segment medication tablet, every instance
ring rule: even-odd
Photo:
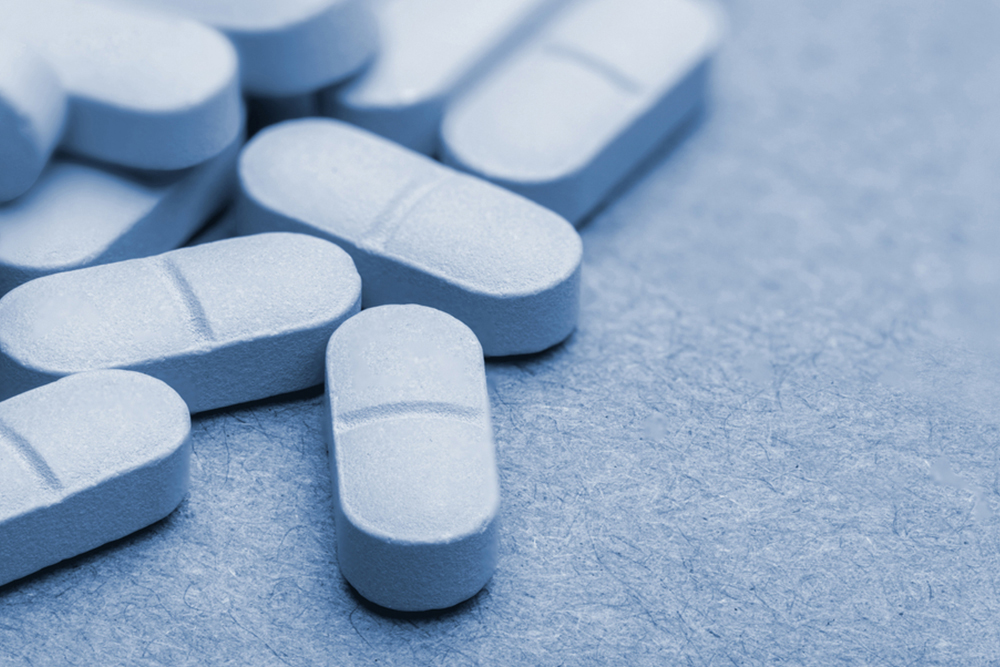
[[[539,202],[578,225],[638,163],[702,105],[707,86],[708,64],[720,36],[717,15],[693,0],[581,0],[553,20],[521,50],[448,108],[442,126],[442,156],[445,162],[481,176]]]
[[[61,147],[74,153],[128,167],[148,169],[180,169],[200,163],[223,151],[239,133],[242,118],[236,54],[230,42],[217,31],[194,22],[123,5],[82,0],[0,0],[0,37],[24,41],[50,64],[67,92],[70,106]]]
[[[172,11],[206,23],[222,31],[231,39],[239,54],[243,90],[249,94],[264,96],[288,96],[311,92],[339,81],[357,70],[371,58],[378,40],[375,20],[365,0],[198,0],[131,0],[136,3]]]
[[[578,234],[565,220],[536,204],[483,181],[459,173],[368,132],[334,120],[306,119],[281,124],[264,130],[245,147],[239,162],[240,193],[236,214],[240,232],[301,231],[332,240],[351,254],[363,278],[364,307],[393,303],[418,303],[443,310],[463,321],[476,333],[487,356],[534,353],[562,341],[577,324],[582,244]]]
[[[324,346],[333,330],[360,307],[360,279],[349,256],[333,244],[313,237],[294,234],[269,234],[218,241],[149,257],[54,274],[25,283],[0,299],[0,398],[8,397],[76,372],[106,368],[122,368],[141,371],[165,381],[182,396],[193,413],[310,387],[322,382]]]
[[[161,253],[178,247],[195,234],[211,216],[227,202],[235,188],[235,165],[242,143],[240,135],[223,153],[200,165],[178,172],[121,173],[108,168],[63,157],[53,160],[34,187],[21,198],[0,207],[0,296],[31,279],[57,272]]]
[[[362,596],[382,606],[403,611],[417,611],[450,607],[476,594],[491,577],[497,562],[499,486],[482,351],[473,332],[452,316],[418,305],[395,305],[368,309],[348,321],[331,337],[327,351],[328,440],[334,485],[334,504],[338,559],[342,574]]]
[[[324,91],[322,101],[324,113],[359,125],[419,152],[432,155],[437,149],[440,122],[444,107],[449,98],[503,57],[523,38],[528,28],[541,21],[566,0],[385,0],[374,4],[380,30],[380,48],[375,60],[361,75],[343,87]]]
[[[44,60],[21,43],[0,40],[0,203],[16,198],[31,187],[43,169],[61,136],[65,119],[67,100],[57,76]]]
[[[175,391],[159,380],[135,372],[108,370],[70,376],[0,403],[0,585],[122,537],[162,519],[177,507],[189,487],[190,419],[187,407]]]

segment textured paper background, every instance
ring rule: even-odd
[[[376,611],[353,595],[337,571],[319,390],[196,418],[192,492],[176,513],[148,530],[0,589],[0,663],[32,665],[601,664],[1000,664],[998,512],[998,332],[1000,289],[1000,7],[995,2],[729,0],[730,34],[716,64],[712,111],[672,149],[664,148],[585,230],[583,306],[579,329],[569,342],[543,355],[488,364],[504,501],[501,565],[487,589],[471,601],[441,614],[399,616]]]

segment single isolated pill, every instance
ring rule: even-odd
[[[226,34],[234,44],[239,55],[243,91],[251,95],[284,97],[312,92],[335,83],[356,71],[370,59],[376,48],[378,38],[375,20],[366,0],[193,0],[129,0],[134,3],[177,13],[213,26]]]
[[[487,357],[538,352],[566,339],[575,327],[578,315],[582,243],[574,228],[561,217],[525,199],[479,179],[464,175],[364,130],[330,119],[303,119],[267,128],[245,146],[239,162],[240,193],[237,205],[237,223],[241,232],[292,231],[310,233],[333,241],[350,252],[362,277],[364,307],[393,303],[417,303],[440,309],[460,319],[476,333]]]
[[[68,95],[68,116],[60,147],[80,155],[128,167],[147,169],[180,169],[200,163],[223,151],[239,134],[242,116],[236,52],[221,33],[196,22],[121,4],[88,0],[0,0],[0,39],[22,40],[50,64]]]
[[[62,156],[54,158],[31,190],[20,198],[0,207],[0,296],[31,279],[58,272],[162,253],[178,247],[190,238],[231,198],[236,182],[236,160],[242,145],[242,133],[224,152],[197,166],[175,172],[128,173]]]
[[[498,545],[499,485],[482,350],[473,332],[458,320],[440,311],[417,305],[391,305],[366,310],[346,322],[330,339],[327,354],[328,441],[333,479],[337,550],[341,573],[362,596],[382,606],[401,611],[420,611],[450,607],[474,595],[486,584],[496,568]]]
[[[559,7],[566,4],[566,0],[385,0],[374,5],[380,29],[380,49],[372,64],[359,76],[344,86],[324,91],[321,98],[324,113],[363,127],[419,152],[432,155],[437,150],[440,121],[448,100],[505,56],[538,24]]]
[[[553,20],[514,55],[448,108],[442,124],[442,157],[445,162],[509,188],[557,212],[576,224],[607,198],[615,185],[704,104],[710,59],[716,49],[721,29],[718,14],[694,0],[581,0]]]
[[[0,203],[16,198],[25,192],[32,186],[47,163],[62,134],[66,115],[67,99],[57,76],[45,60],[21,43],[0,39]]]
[[[122,537],[164,518],[177,507],[189,487],[190,419],[187,406],[176,392],[159,380],[131,371],[107,370],[73,375],[0,403],[0,586],[9,582]]]
[[[317,238],[296,234],[268,234],[251,237],[228,239],[148,257],[53,274],[23,284],[0,299],[0,399],[12,396],[73,373],[104,368],[122,368],[146,373],[166,382],[184,398],[192,413],[263,398],[322,383],[324,346],[334,329],[360,308],[361,281],[349,256],[337,246]]]

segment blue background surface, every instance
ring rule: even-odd
[[[337,571],[320,390],[196,417],[191,495],[172,516],[145,531],[0,589],[0,663],[41,665],[588,664],[612,663],[720,665],[793,664],[1000,664],[1000,582],[997,345],[1000,292],[1000,5],[990,0],[852,0],[794,3],[783,0],[728,0],[729,34],[716,63],[712,111],[677,144],[662,150],[583,231],[585,258],[580,328],[567,343],[547,353],[487,365],[503,492],[502,552],[498,573],[476,598],[442,614],[398,615],[375,610],[352,593]]]

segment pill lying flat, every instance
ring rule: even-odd
[[[0,300],[0,398],[9,397],[71,373],[104,368],[122,368],[141,371],[165,381],[182,396],[193,412],[254,400],[322,383],[324,346],[334,328],[360,308],[360,279],[348,254],[331,243],[305,235],[269,234],[218,241],[150,257],[91,267],[42,277],[15,288]]]
[[[692,0],[582,0],[554,18],[536,37],[448,109],[442,125],[442,156],[445,162],[488,179],[539,202],[576,223],[608,196],[612,188],[704,101],[709,63],[719,37],[718,15]]]
[[[380,48],[375,60],[361,75],[343,87],[323,92],[322,100],[324,113],[359,125],[417,151],[432,155],[437,149],[440,119],[448,99],[502,58],[524,37],[527,29],[545,18],[566,0],[385,0],[374,5],[380,28]]]
[[[577,322],[582,244],[577,233],[565,220],[536,204],[483,181],[461,174],[368,132],[334,120],[306,119],[276,125],[261,132],[245,147],[239,162],[240,193],[236,213],[240,232],[300,231],[331,239],[351,254],[363,278],[364,307],[393,303],[418,303],[449,312],[475,331],[488,357],[536,352],[560,342],[571,333]]]
[[[23,40],[51,65],[69,96],[69,111],[61,146],[74,153],[128,167],[151,169],[178,169],[192,166],[216,155],[232,142],[240,129],[241,117],[237,60],[233,47],[222,34],[198,23],[119,4],[76,0],[0,0],[0,38]]]
[[[27,191],[39,176],[60,138],[63,130],[67,103],[65,93],[55,74],[45,60],[21,43],[0,40],[0,157],[0,203],[11,200]]]
[[[476,594],[491,577],[497,562],[499,487],[482,352],[474,334],[458,320],[440,311],[416,305],[391,305],[366,310],[346,322],[331,338],[327,352],[328,439],[333,480],[338,562],[343,575],[364,597],[382,606],[407,612],[450,607]]]
[[[242,143],[240,136],[224,152],[201,165],[177,172],[126,173],[64,157],[54,159],[31,190],[20,198],[0,207],[0,296],[29,280],[53,273],[161,253],[179,247],[228,201],[235,188],[235,165]]]
[[[139,373],[110,370],[73,375],[0,403],[0,585],[122,537],[162,519],[177,507],[188,489],[191,420],[187,408],[177,393],[161,381]]]
[[[206,23],[224,32],[233,42],[239,54],[242,83],[245,92],[262,96],[287,96],[310,92],[337,82],[357,70],[371,58],[378,41],[375,20],[365,0],[194,0],[131,0],[132,2],[175,12]]]

